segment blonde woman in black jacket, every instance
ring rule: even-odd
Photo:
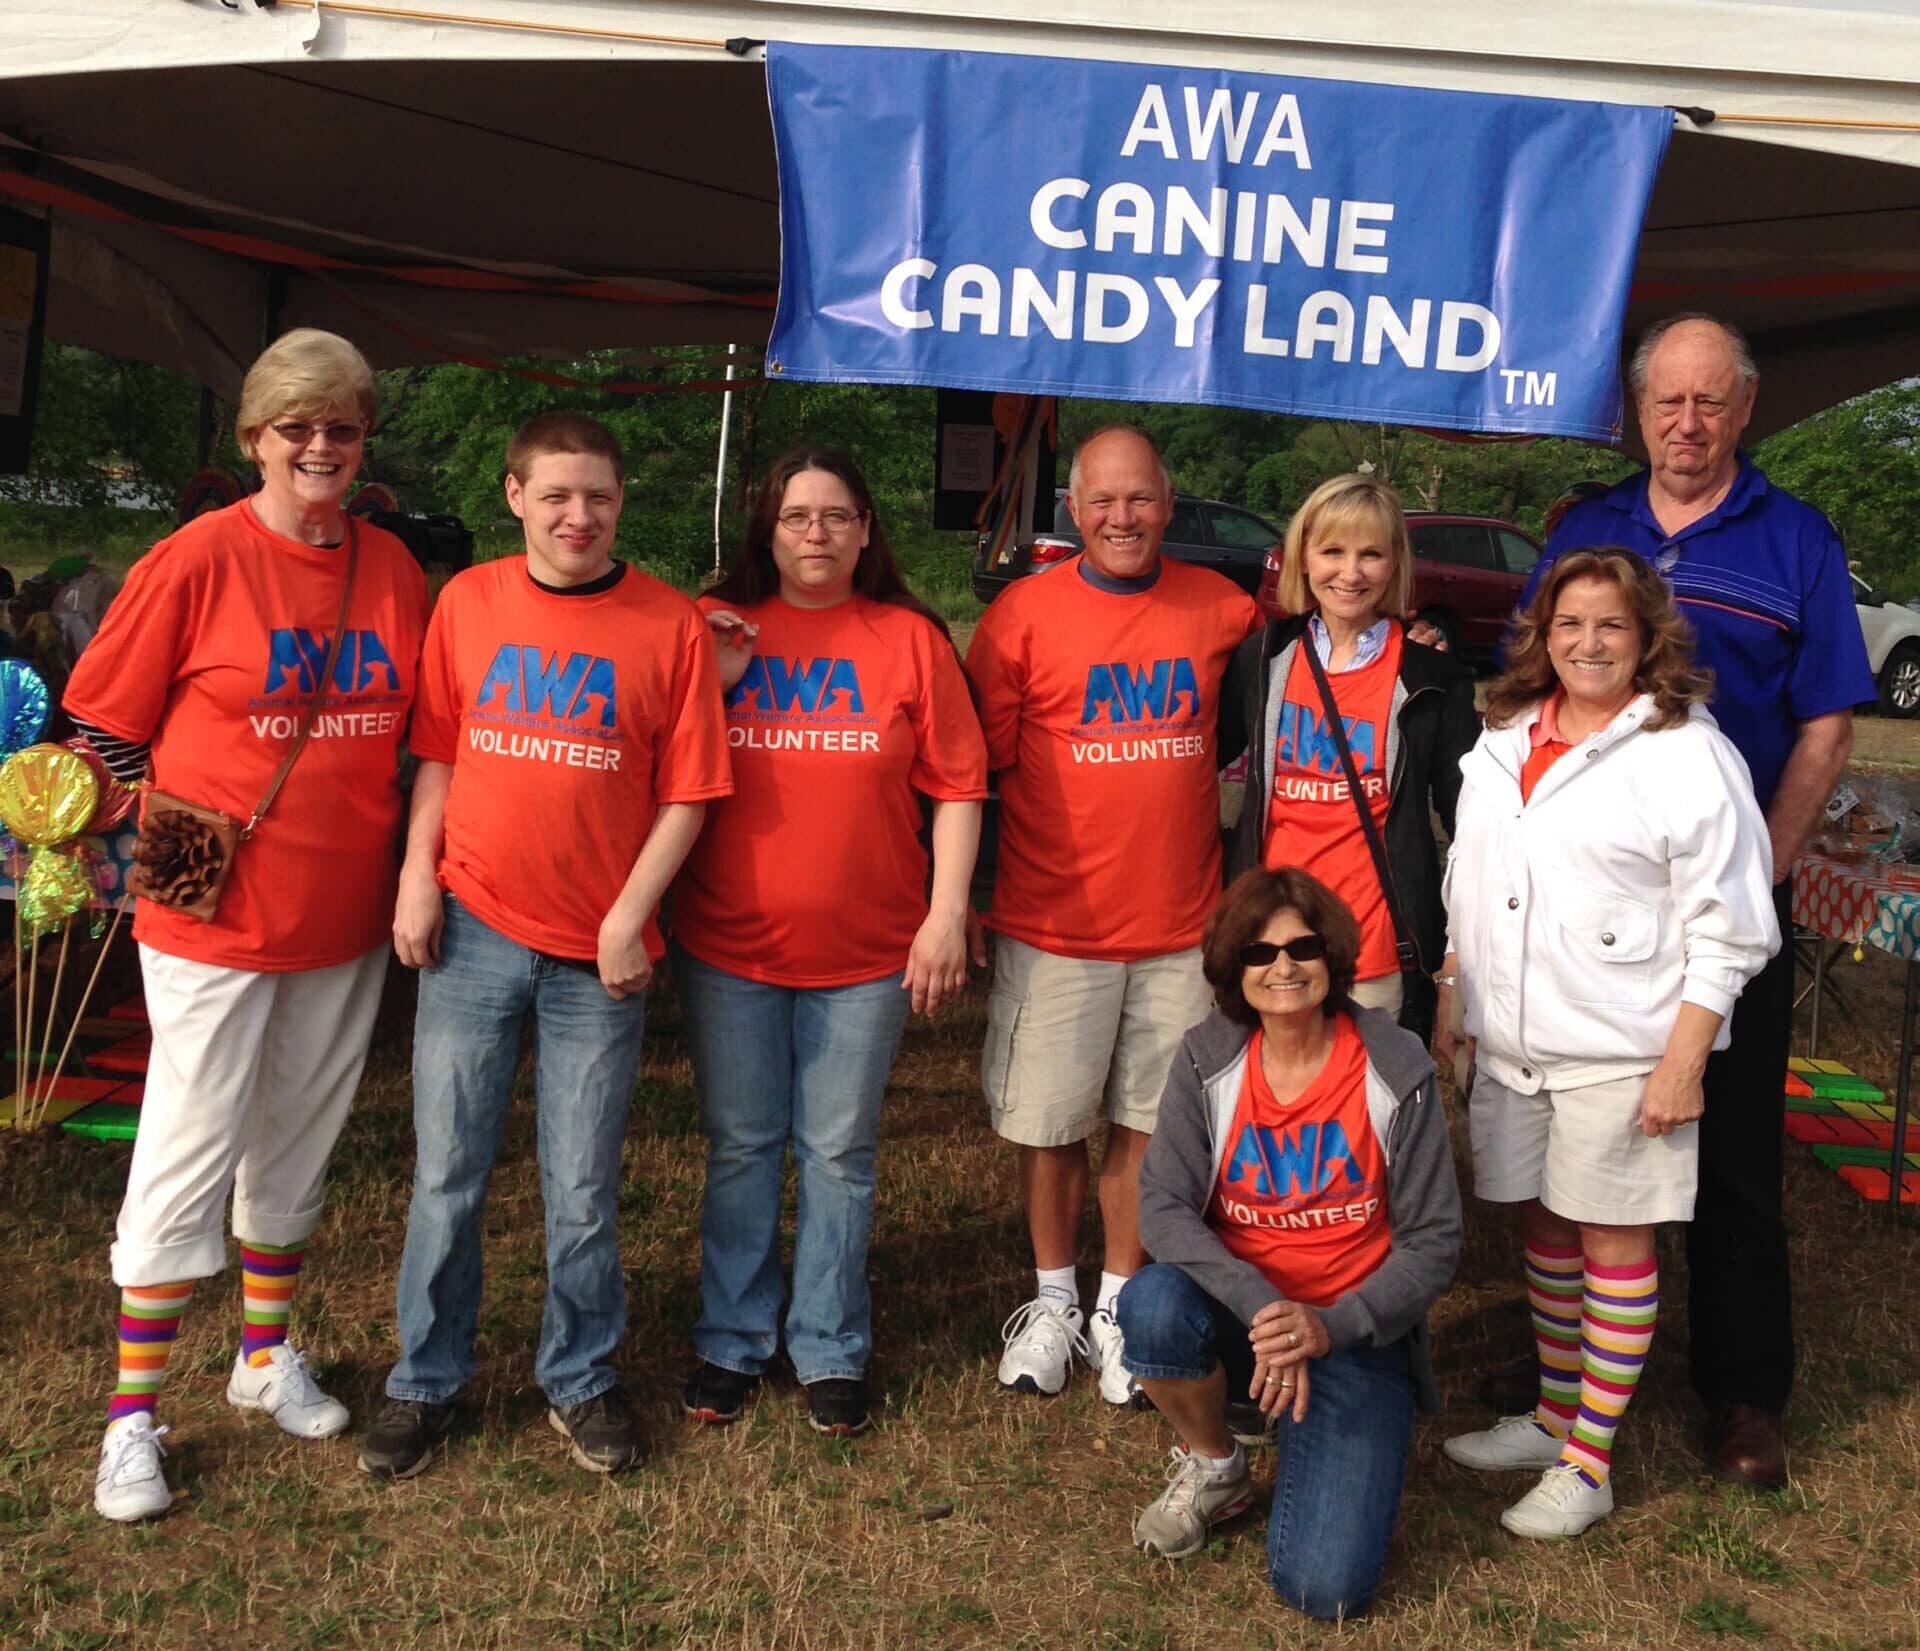
[[[1348,473],[1321,484],[1294,515],[1286,533],[1279,599],[1293,612],[1248,637],[1230,664],[1221,697],[1220,755],[1224,763],[1245,750],[1250,757],[1245,802],[1226,854],[1227,879],[1253,866],[1299,866],[1327,883],[1354,913],[1363,931],[1354,1002],[1390,1012],[1424,1040],[1432,1036],[1433,974],[1444,956],[1445,924],[1432,814],[1450,835],[1460,786],[1459,763],[1479,737],[1470,670],[1406,634],[1404,618],[1412,581],[1412,557],[1404,515],[1394,489],[1368,476]],[[1347,775],[1351,766],[1381,853],[1374,853]]]

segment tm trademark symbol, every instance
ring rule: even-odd
[[[1505,402],[1510,406],[1515,404],[1517,391],[1520,404],[1529,407],[1550,407],[1554,405],[1557,389],[1557,372],[1538,373],[1522,369],[1498,369],[1504,382]]]

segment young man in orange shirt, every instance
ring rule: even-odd
[[[1035,1257],[1037,1293],[1008,1320],[998,1378],[1010,1389],[1053,1395],[1063,1388],[1076,1350],[1100,1373],[1101,1395],[1114,1405],[1138,1402],[1112,1309],[1122,1284],[1146,1260],[1138,1239],[1137,1175],[1179,1039],[1211,1009],[1198,942],[1221,885],[1215,716],[1226,663],[1258,619],[1252,600],[1219,574],[1159,556],[1174,495],[1162,458],[1142,432],[1113,426],[1083,441],[1070,473],[1069,504],[1086,548],[1058,571],[1011,586],[982,617],[967,656],[1001,803],[998,867],[989,925],[997,934],[982,1080],[997,1132],[1021,1148],[1021,1175]],[[1074,1270],[1077,1230],[1090,1172],[1087,1141],[1105,1115],[1110,1126],[1098,1184],[1106,1260],[1091,1319],[1083,1316]]]
[[[717,671],[708,627],[688,599],[611,555],[624,492],[621,449],[609,430],[579,413],[546,413],[525,424],[508,447],[506,501],[524,526],[526,554],[464,571],[443,592],[427,635],[410,744],[420,759],[393,931],[400,961],[422,970],[413,1059],[417,1169],[397,1293],[401,1358],[387,1379],[387,1403],[362,1441],[361,1467],[378,1477],[407,1478],[428,1466],[449,1429],[454,1399],[470,1377],[481,1290],[481,1219],[529,1013],[533,1017],[539,1150],[546,1215],[548,1288],[535,1373],[576,1464],[600,1473],[631,1467],[642,1453],[636,1417],[611,1365],[626,1322],[616,1211],[622,1140],[641,1055],[645,993],[663,949],[655,908],[702,827],[706,803],[732,791]]]

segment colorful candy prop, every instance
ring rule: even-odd
[[[50,707],[49,695],[45,682],[28,664],[18,659],[0,659],[0,758],[4,758],[31,745],[44,730]]]
[[[17,840],[33,847],[50,847],[80,834],[98,807],[99,793],[94,774],[83,759],[60,745],[40,744],[16,752],[0,765],[0,821]]]
[[[76,735],[65,741],[65,747],[81,758],[93,773],[98,787],[99,800],[94,814],[83,830],[89,835],[110,833],[130,816],[138,802],[139,792],[136,787],[123,784],[113,778],[101,756],[85,736]]]
[[[15,880],[15,983],[16,1068],[14,1127],[33,1130],[43,1122],[60,1071],[47,1069],[59,999],[70,950],[72,917],[89,906],[96,892],[90,862],[84,852],[67,846],[94,817],[101,797],[95,772],[81,756],[59,745],[39,744],[14,752],[0,767],[0,820],[13,840],[12,866]],[[58,928],[62,942],[30,1093],[26,1071],[33,1052],[40,939]],[[18,851],[23,844],[27,852],[23,869]]]

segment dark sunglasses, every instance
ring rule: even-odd
[[[1308,932],[1283,943],[1259,940],[1242,945],[1237,954],[1237,961],[1243,969],[1267,967],[1274,963],[1283,951],[1295,962],[1306,963],[1325,959],[1329,946],[1324,936]]]

